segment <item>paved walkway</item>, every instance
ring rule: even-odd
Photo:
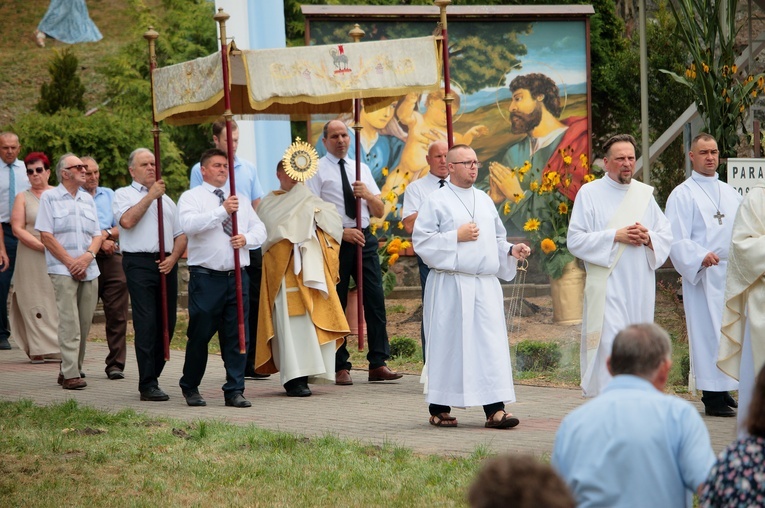
[[[312,385],[313,396],[301,399],[287,398],[275,375],[265,380],[247,380],[245,395],[254,404],[250,409],[225,408],[221,387],[226,378],[220,357],[211,356],[200,391],[209,404],[204,408],[187,407],[178,385],[183,363],[183,352],[173,351],[160,381],[171,397],[168,402],[140,402],[137,387],[137,370],[133,350],[129,347],[126,380],[109,381],[103,372],[103,363],[107,350],[105,344],[89,342],[84,369],[88,387],[80,391],[63,390],[56,383],[59,366],[56,362],[32,366],[21,350],[0,351],[0,400],[29,399],[40,405],[59,403],[72,398],[83,404],[109,411],[116,411],[127,408],[152,416],[173,418],[191,422],[200,419],[217,419],[240,425],[255,425],[262,428],[292,432],[310,436],[333,435],[375,444],[390,443],[404,446],[423,454],[467,455],[482,445],[493,453],[521,452],[550,457],[556,428],[567,413],[584,402],[579,390],[521,385],[516,386],[518,402],[507,408],[522,420],[517,428],[509,430],[484,429],[483,410],[479,407],[453,411],[459,420],[459,427],[451,429],[436,428],[427,423],[428,413],[418,376],[406,375],[399,381],[383,383],[367,383],[365,371],[353,370],[354,386]],[[704,418],[712,438],[714,448],[717,453],[735,438],[735,418]],[[694,405],[703,411],[703,406],[697,401]]]

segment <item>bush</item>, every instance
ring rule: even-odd
[[[544,371],[556,369],[562,356],[559,344],[552,342],[541,342],[526,340],[518,343],[516,347],[516,368],[519,372],[528,371]]]
[[[40,99],[36,106],[37,111],[44,114],[52,115],[63,109],[72,109],[85,112],[84,96],[85,90],[77,73],[79,65],[77,57],[67,48],[61,51],[56,50],[48,68],[51,79],[50,83],[42,83],[41,88],[41,94]]]
[[[414,339],[407,337],[395,337],[390,340],[390,349],[391,357],[398,358],[407,358],[415,356],[418,350],[418,343]]]

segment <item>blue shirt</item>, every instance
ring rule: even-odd
[[[259,181],[256,170],[254,165],[248,161],[234,156],[235,183],[237,196],[246,196],[251,201],[262,198],[265,194]],[[201,173],[200,163],[196,163],[192,168],[190,178],[190,188],[197,187],[203,183],[203,179]],[[228,178],[225,185],[227,194],[229,187]]]
[[[632,375],[618,375],[610,382],[601,395],[573,411],[564,418],[557,432],[551,461],[573,493],[578,507],[671,507],[692,506],[693,493],[705,480],[715,460],[708,432],[696,408],[682,399],[661,393],[646,380]]]
[[[100,230],[105,230],[117,225],[115,221],[112,206],[114,198],[114,191],[111,189],[103,187],[97,187],[93,198],[96,205]]]

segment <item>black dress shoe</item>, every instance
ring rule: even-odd
[[[117,380],[124,379],[125,377],[124,373],[122,370],[118,369],[113,369],[106,373],[109,380]]]
[[[192,392],[183,392],[183,395],[188,405],[193,407],[197,407],[206,406],[206,402],[197,391]]]
[[[11,350],[12,348],[11,344],[10,343],[7,338],[4,338],[0,339],[0,350]]]
[[[165,401],[169,400],[169,395],[164,392],[161,388],[157,387],[152,387],[148,389],[140,392],[140,401]]]
[[[724,401],[726,405],[732,408],[738,408],[738,404],[736,400],[731,396],[729,392],[725,392],[724,397]]]
[[[225,400],[225,405],[231,407],[244,408],[251,407],[251,402],[245,399],[242,394],[237,394]]]
[[[716,406],[712,407],[708,406],[705,407],[705,414],[709,416],[718,417],[736,417],[736,411],[726,405]]]
[[[307,384],[307,377],[299,377],[291,380],[284,384],[284,387],[288,396],[293,397],[307,397],[313,394],[312,393]]]
[[[270,374],[260,374],[255,372],[255,370],[250,368],[251,369],[246,369],[244,377],[246,378],[244,379],[250,379],[259,380],[266,379],[270,377]]]

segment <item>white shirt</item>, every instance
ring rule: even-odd
[[[234,269],[234,258],[229,236],[225,232],[222,225],[228,215],[219,198],[214,192],[217,188],[203,181],[203,184],[183,193],[179,199],[178,210],[181,226],[188,238],[188,266],[197,266],[220,271],[229,271]],[[250,259],[248,249],[260,247],[266,239],[266,229],[254,210],[240,199],[240,205],[237,215],[238,234],[245,234],[246,245],[238,250],[240,267],[248,266]],[[228,187],[223,187],[224,200],[229,196]]]
[[[156,199],[154,200],[143,216],[134,227],[127,229],[119,225],[120,233],[119,238],[122,253],[159,253],[158,216]],[[115,222],[119,224],[122,215],[141,200],[149,192],[145,186],[133,181],[130,186],[118,189],[115,193],[113,207]],[[164,247],[167,254],[173,250],[174,238],[182,234],[175,203],[167,195],[162,196],[164,222]]]
[[[402,217],[405,218],[415,213],[418,213],[426,198],[433,192],[442,187],[440,183],[442,178],[434,175],[428,172],[425,176],[413,182],[406,187],[406,191],[404,195],[404,202],[403,206]],[[449,181],[449,174],[442,180]]]
[[[11,212],[9,206],[9,192],[10,178],[9,165],[6,164],[0,160],[0,223],[9,223]],[[12,166],[15,174],[15,189],[14,196],[20,193],[32,187],[26,174],[26,169],[23,161],[16,159],[10,166]]]
[[[39,209],[35,225],[36,230],[52,234],[62,247],[74,258],[78,257],[85,253],[92,243],[93,238],[101,235],[95,203],[90,195],[79,188],[74,198],[61,183],[59,186],[45,192],[41,195]],[[46,262],[49,274],[71,276],[69,269],[46,248],[45,252]],[[97,263],[93,262],[87,267],[84,281],[89,281],[97,278],[100,274]]]
[[[309,189],[320,198],[335,205],[339,214],[341,215],[344,228],[356,227],[356,221],[345,214],[345,209],[341,174],[340,173],[339,159],[329,153],[319,160],[317,173],[305,183]],[[380,191],[374,179],[370,170],[366,164],[361,163],[361,180],[373,195],[379,195]],[[356,162],[346,158],[345,169],[350,185],[356,180],[355,173]],[[368,227],[370,219],[369,209],[366,200],[362,200],[361,210],[362,214],[361,221],[362,228]]]

